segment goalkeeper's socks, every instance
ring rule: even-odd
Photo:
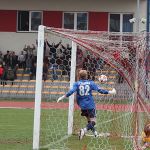
[[[83,129],[85,134],[87,132],[87,128],[86,128]]]
[[[93,132],[94,136],[95,137],[99,136],[98,135],[97,131],[95,131]]]
[[[95,127],[95,122],[93,121],[89,122],[88,122],[87,126],[87,130],[91,130],[93,133],[95,130],[94,125]]]

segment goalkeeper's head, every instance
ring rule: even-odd
[[[79,79],[82,80],[86,80],[87,78],[87,71],[85,70],[80,70],[79,73]]]

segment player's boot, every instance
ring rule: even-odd
[[[95,138],[99,136],[98,135],[97,131],[94,131],[93,133]]]
[[[79,138],[79,140],[83,140],[82,139],[85,134],[84,129],[80,129]]]

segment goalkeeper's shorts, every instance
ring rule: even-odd
[[[93,109],[88,109],[82,110],[81,108],[81,116],[85,116],[89,118],[95,118],[96,116],[96,111],[93,107]]]

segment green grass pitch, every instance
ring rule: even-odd
[[[88,150],[88,147],[93,146],[96,148],[104,149],[102,148],[111,146],[112,149],[121,150],[125,150],[124,144],[126,143],[128,147],[128,150],[132,147],[132,143],[131,142],[128,138],[124,140],[124,139],[116,137],[117,138],[111,137],[107,138],[107,140],[103,137],[98,137],[100,138],[96,139],[93,137],[87,137],[87,136],[81,141],[78,140],[78,138],[77,134],[74,134],[70,137],[63,140],[59,142],[54,142],[56,141],[67,135],[67,119],[65,122],[65,120],[62,116],[67,118],[67,111],[65,110],[42,110],[42,116],[43,118],[41,124],[42,128],[41,133],[41,143],[42,145],[46,145],[52,142],[54,143],[46,148],[42,148],[46,150],[58,149],[62,147],[62,150],[65,150],[65,148],[69,148],[71,150],[81,150],[85,148]],[[2,108],[4,109],[0,109],[0,150],[32,150],[32,143],[33,123],[33,116],[34,112],[33,109],[6,109]],[[116,128],[118,129],[113,128],[121,122],[121,126],[126,123],[124,118],[124,123],[122,120],[118,120],[118,123],[116,120],[111,122],[111,125],[107,126],[107,123],[104,127],[102,123],[107,121],[109,115],[109,119],[111,119],[113,115],[119,116],[123,115],[119,112],[114,113],[110,112],[109,114],[105,111],[98,111],[98,115],[102,117],[98,117],[97,124],[97,129],[102,131],[107,129],[108,131],[119,130],[115,132],[123,132],[120,130],[125,130],[120,127]],[[86,123],[84,119],[81,119],[84,121],[82,121],[79,126],[84,126]],[[46,122],[45,117],[46,119],[48,114],[50,118],[51,119]],[[75,116],[79,115],[80,113],[79,111],[75,111]],[[131,115],[130,117],[127,112],[126,115],[126,119],[130,119]],[[80,118],[76,117],[77,119],[78,120],[75,120],[80,122]],[[46,136],[48,140],[46,142],[45,137]],[[58,133],[56,138],[55,133]],[[51,121],[51,120],[56,120],[52,122]],[[56,127],[55,131],[53,129]],[[55,115],[55,118],[51,118],[54,117]]]

